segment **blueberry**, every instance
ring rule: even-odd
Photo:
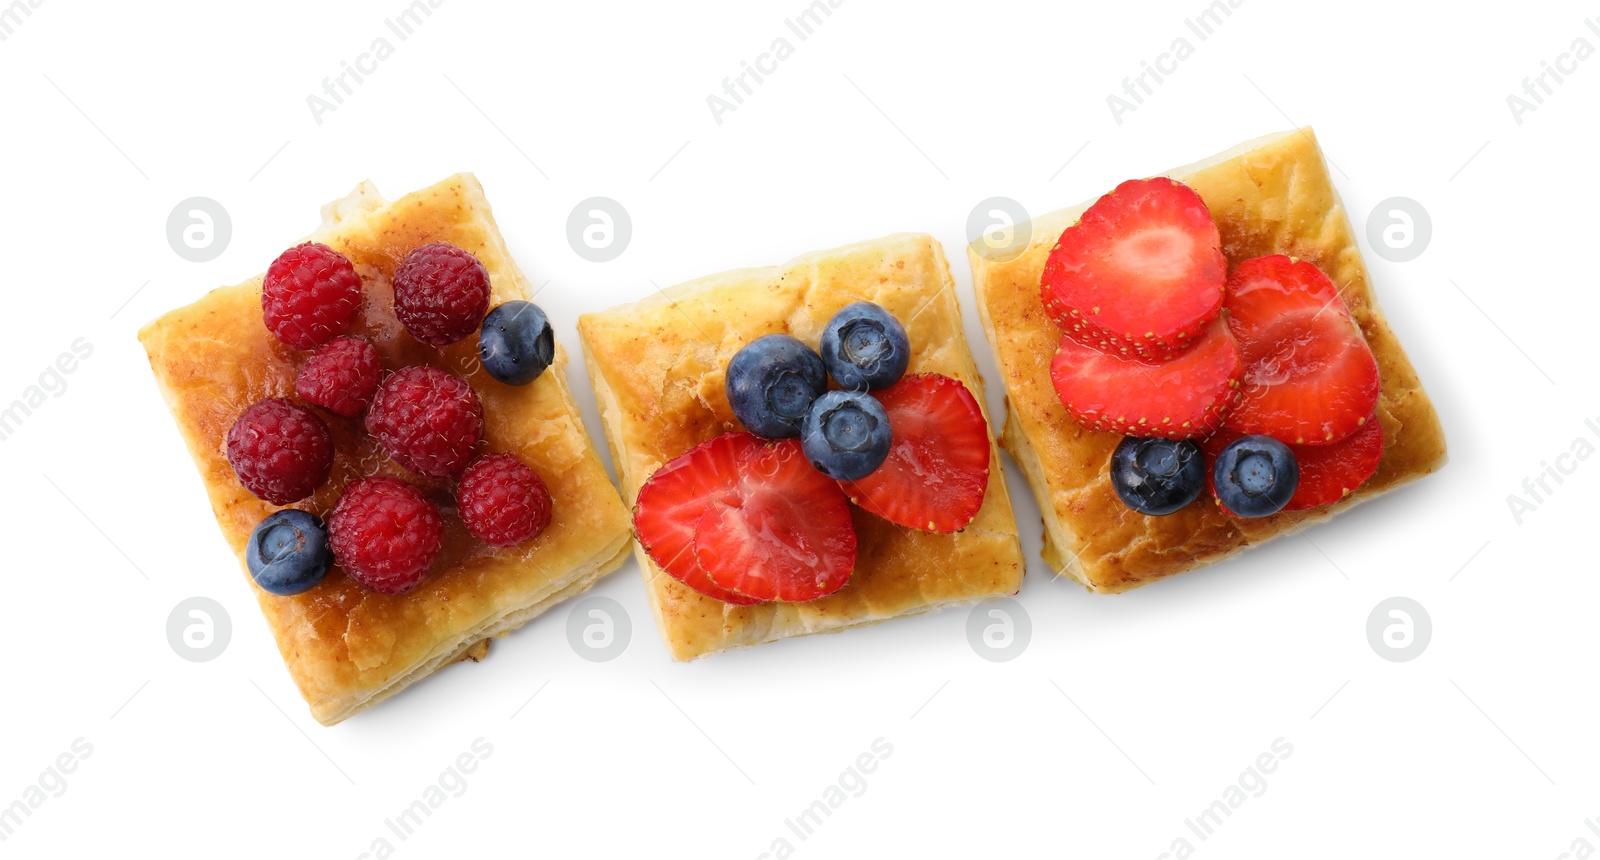
[[[1253,435],[1235,440],[1219,453],[1213,466],[1213,478],[1219,500],[1232,512],[1242,517],[1262,517],[1278,512],[1293,496],[1298,483],[1299,471],[1295,456],[1287,445],[1269,436]]]
[[[318,517],[300,510],[286,509],[272,514],[260,522],[251,534],[246,550],[247,566],[257,585],[269,593],[285,596],[304,592],[322,581],[333,560],[324,523]]]
[[[729,362],[725,381],[728,400],[737,419],[752,433],[769,438],[792,438],[800,435],[802,422],[815,399],[826,389],[827,373],[821,358],[802,342],[788,335],[770,334],[759,338],[744,346]]]
[[[1113,453],[1111,464],[1111,476],[1114,489],[1125,504],[1138,513],[1160,516],[1171,514],[1187,506],[1199,495],[1205,484],[1204,456],[1193,441],[1135,437],[1123,438]]]
[[[880,306],[869,302],[857,302],[844,307],[830,319],[821,336],[820,352],[829,372],[842,388],[856,390],[878,390],[894,384],[906,371],[910,356],[910,345],[905,329],[895,317]]]
[[[836,480],[857,480],[871,474],[884,462],[890,450],[892,435],[887,413],[875,398],[863,392],[835,390],[825,393],[814,402],[803,423],[801,438],[803,451],[810,463],[821,473]]]
[[[497,380],[507,384],[521,386],[531,382],[551,365],[554,355],[554,334],[547,317],[538,306],[526,301],[508,301],[494,308],[483,321],[479,339],[479,356],[484,369]]]

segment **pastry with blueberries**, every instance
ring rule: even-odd
[[[639,557],[654,614],[671,653],[678,660],[812,633],[827,632],[1017,593],[1023,570],[1015,524],[982,400],[982,383],[966,345],[952,279],[940,245],[930,236],[903,234],[798,258],[782,266],[737,271],[693,281],[632,305],[581,316],[578,330],[625,496],[633,506]]]
[[[1162,176],[1128,180],[1090,204],[1043,215],[1029,223],[1030,245],[1003,260],[976,244],[969,248],[978,303],[1006,390],[1008,411],[1001,441],[1025,473],[1044,517],[1044,558],[1055,568],[1096,592],[1120,592],[1210,563],[1386,492],[1441,468],[1447,455],[1439,418],[1375,298],[1358,245],[1312,132],[1299,128],[1245,144],[1227,153]]]
[[[260,277],[216,291],[145,326],[140,332],[156,381],[198,468],[224,538],[242,564],[287,667],[318,722],[336,724],[455,661],[484,657],[489,639],[508,632],[590,585],[625,560],[631,540],[629,517],[604,469],[564,381],[564,360],[544,311],[529,302],[529,283],[509,256],[477,179],[465,173],[387,204],[368,183],[324,210],[324,221],[310,239],[283,250]]]

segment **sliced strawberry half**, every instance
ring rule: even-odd
[[[1082,345],[1116,354],[1163,362],[1184,353],[1220,311],[1227,271],[1217,227],[1204,201],[1192,189],[1169,178],[1126,181],[1087,209],[1077,224],[1065,230],[1048,257],[1041,280],[1043,306],[1064,332]]]
[[[1381,461],[1384,448],[1384,433],[1375,416],[1370,416],[1359,430],[1337,443],[1317,446],[1301,445],[1291,446],[1299,466],[1299,482],[1295,493],[1283,510],[1305,510],[1338,501],[1355,490],[1376,472]]]
[[[700,593],[731,604],[750,605],[760,601],[718,586],[696,560],[693,547],[696,526],[715,503],[734,500],[741,453],[760,445],[760,441],[750,433],[729,433],[705,442],[662,466],[640,489],[634,513],[635,533],[646,553],[662,570]]]
[[[1313,264],[1277,254],[1245,261],[1236,268],[1227,286],[1228,323],[1241,346],[1246,367],[1242,401],[1227,417],[1227,426],[1247,434],[1266,434],[1293,445],[1326,445],[1336,443],[1359,430],[1376,405],[1380,384],[1377,361],[1331,280]]]
[[[1375,473],[1381,461],[1384,448],[1384,434],[1374,414],[1364,421],[1360,429],[1339,442],[1329,445],[1290,445],[1299,469],[1299,480],[1294,494],[1284,507],[1283,511],[1301,511],[1336,502],[1353,492]],[[1200,444],[1205,457],[1207,489],[1215,499],[1214,479],[1211,467],[1217,455],[1232,442],[1246,435],[1225,426]],[[1233,514],[1224,506],[1220,506],[1225,513]]]
[[[883,464],[867,477],[851,482],[840,482],[851,501],[868,511],[898,525],[935,533],[952,533],[965,527],[980,510],[988,483],[991,447],[988,425],[972,393],[957,379],[937,374],[916,374],[874,394],[888,414],[892,433],[891,451]]]
[[[838,591],[848,580],[855,565],[857,545],[848,501],[838,485],[809,464],[797,439],[786,439],[749,446],[738,454],[737,475],[732,494],[715,499],[696,524],[693,549],[696,560],[717,586],[757,599],[796,602],[812,600]]]
[[[1073,417],[1090,428],[1127,435],[1156,436],[1178,439],[1202,437],[1214,431],[1237,400],[1244,371],[1240,348],[1222,320],[1214,321],[1193,347],[1170,361],[1156,362],[1114,356],[1083,345],[1064,335],[1051,366],[1051,378],[1060,399]]]

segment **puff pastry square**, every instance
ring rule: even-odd
[[[1075,223],[1089,203],[1033,219],[1028,250],[1007,261],[990,260],[976,245],[968,248],[980,313],[1006,389],[1008,410],[1001,443],[1025,472],[1044,516],[1044,559],[1095,592],[1118,592],[1207,564],[1336,513],[1440,468],[1446,460],[1445,439],[1435,410],[1378,305],[1345,210],[1336,193],[1312,131],[1308,128],[1263,137],[1208,160],[1164,174],[1187,184],[1204,198],[1218,225],[1229,265],[1257,256],[1278,253],[1308,259],[1333,279],[1376,357],[1382,379],[1377,414],[1384,431],[1385,450],[1378,472],[1350,496],[1328,507],[1252,520],[1230,518],[1208,503],[1198,503],[1168,517],[1145,517],[1126,508],[1113,492],[1106,463],[1120,436],[1084,429],[1069,417],[1051,385],[1048,370],[1061,334],[1042,309],[1039,280],[1047,256],[1065,228]]]
[[[632,505],[642,484],[662,465],[705,440],[738,428],[723,391],[725,365],[744,344],[766,333],[787,333],[815,346],[829,317],[848,303],[864,300],[881,304],[906,325],[913,352],[908,372],[938,372],[961,380],[983,404],[982,384],[965,340],[953,284],[941,246],[931,236],[904,234],[801,257],[779,267],[735,271],[690,282],[640,302],[579,318],[580,337],[625,499]],[[946,535],[927,534],[896,526],[858,509],[852,509],[858,541],[858,563],[846,587],[815,602],[734,606],[700,594],[661,571],[641,549],[636,549],[658,625],[674,659],[687,660],[709,653],[811,633],[830,632],[942,607],[1015,594],[1025,569],[997,449],[991,444],[990,482],[980,512],[962,532]]]
[[[537,538],[510,549],[493,549],[469,537],[453,508],[448,484],[420,480],[387,461],[355,420],[326,416],[338,450],[331,479],[300,506],[325,517],[349,480],[377,472],[413,480],[441,505],[447,527],[444,548],[425,582],[408,595],[388,596],[366,591],[335,568],[317,588],[293,597],[273,596],[251,585],[291,675],[318,721],[331,726],[459,659],[482,657],[489,637],[502,635],[585,588],[624,561],[631,538],[629,517],[590,440],[566,384],[566,356],[558,344],[555,363],[530,386],[503,386],[480,369],[473,337],[440,350],[410,339],[393,316],[390,277],[407,252],[428,242],[447,241],[474,253],[491,274],[492,304],[530,297],[529,284],[510,257],[478,180],[464,173],[387,204],[369,182],[323,210],[324,223],[311,238],[347,254],[367,283],[363,315],[352,331],[374,342],[389,369],[426,362],[445,367],[467,378],[484,404],[488,449],[515,453],[544,479],[553,497],[553,521]],[[224,456],[224,437],[239,412],[260,398],[292,395],[300,353],[279,344],[262,323],[259,276],[236,286],[222,288],[149,324],[138,333],[161,391],[196,463],[224,537],[241,560],[252,528],[275,508],[242,488]]]

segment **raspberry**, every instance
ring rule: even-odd
[[[362,298],[362,281],[349,260],[338,252],[323,244],[305,243],[283,252],[270,266],[264,280],[262,300],[264,322],[269,330],[283,343],[299,349],[310,349],[349,329],[358,314]]]
[[[336,561],[352,579],[370,590],[384,594],[400,594],[415,588],[425,577],[442,547],[444,527],[439,510],[415,487],[396,478],[373,477],[355,481],[347,487],[328,519],[329,542]]]
[[[415,473],[435,477],[447,477],[458,473],[471,461],[474,448],[483,436],[482,406],[470,385],[456,375],[431,366],[412,366],[401,369],[384,380],[373,399],[365,420],[366,430],[393,460]]]
[[[334,444],[326,424],[312,411],[287,399],[275,398],[257,402],[246,409],[235,421],[226,437],[227,458],[243,486],[259,498],[277,505],[285,505],[308,497],[329,477],[333,460]]]
[[[410,251],[393,276],[394,308],[397,317],[414,338],[429,345],[442,346],[459,341],[478,329],[486,313],[490,297],[490,284],[487,270],[471,253],[446,243],[434,243]]]
[[[457,489],[457,504],[467,530],[474,536],[494,547],[509,547],[538,535],[550,523],[552,500],[547,487],[534,471],[511,454],[493,453],[479,457],[466,470]]]
[[[363,339],[345,336],[333,339],[325,344],[302,366],[296,381],[296,393],[303,399],[345,417],[356,417],[366,408],[379,384],[382,365],[376,349]]]

